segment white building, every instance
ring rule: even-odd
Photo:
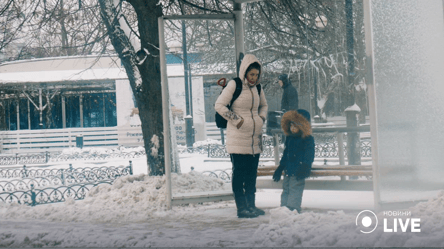
[[[108,146],[115,147],[120,145],[131,146],[144,145],[141,137],[140,120],[135,111],[135,103],[126,73],[117,56],[103,55],[99,57],[93,56],[79,56],[35,59],[9,62],[0,65],[0,152],[5,153],[18,153],[62,150],[64,148],[75,146],[76,135],[83,135],[84,146]],[[172,123],[176,126],[174,130],[183,131],[183,118],[185,111],[185,103],[183,65],[179,64],[170,64],[168,68],[170,95],[174,119]],[[193,118],[196,133],[195,137],[196,141],[205,140],[205,109],[202,76],[192,76]],[[185,142],[184,136],[177,134],[177,140],[180,144]]]

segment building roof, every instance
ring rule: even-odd
[[[110,79],[114,80],[119,79],[126,79],[127,76],[123,68],[107,68],[103,69],[97,69],[75,70],[44,71],[23,72],[5,73],[0,73],[0,84],[13,83],[49,83],[53,82],[74,81],[102,80],[106,80]]]
[[[52,83],[63,82],[112,80],[127,79],[127,75],[117,56],[73,56],[71,57],[57,57],[26,60],[9,62],[0,65],[0,84],[31,83]],[[169,77],[180,77],[184,75],[183,65],[179,64],[167,65],[167,73]]]

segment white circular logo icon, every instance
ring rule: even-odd
[[[372,233],[376,228],[378,224],[378,220],[376,214],[373,212],[369,210],[363,210],[357,215],[356,220],[356,226],[360,228],[360,232],[365,233]]]

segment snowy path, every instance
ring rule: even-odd
[[[266,215],[253,219],[237,219],[234,201],[175,207],[170,211],[160,211],[151,213],[149,218],[137,220],[132,215],[102,219],[97,213],[81,214],[87,210],[76,207],[77,215],[73,214],[72,210],[75,205],[71,203],[66,205],[63,203],[51,205],[52,209],[48,212],[44,205],[17,211],[17,213],[9,214],[21,218],[20,211],[26,216],[30,215],[38,219],[27,219],[11,220],[3,215],[0,224],[0,246],[25,247],[53,246],[62,247],[162,247],[236,247],[259,246],[260,241],[254,233],[261,227],[270,223],[270,210],[276,208],[279,204],[280,190],[259,190],[257,194],[257,205],[266,210]],[[304,207],[304,212],[326,213],[326,209],[320,209],[320,205],[326,204],[321,191],[311,191],[311,194],[306,194],[307,204],[313,208]],[[336,206],[341,205],[339,199],[341,192],[333,193],[329,194],[337,201]],[[133,208],[132,212],[145,212],[129,205],[128,208]],[[116,205],[116,209],[125,209],[124,208]],[[342,206],[348,206],[346,202],[342,202]],[[63,217],[64,213],[72,218]],[[345,200],[344,193],[341,200]],[[354,209],[353,213],[358,213]]]
[[[44,220],[28,221],[0,221],[0,247],[6,246],[21,247],[55,246],[64,247],[132,247],[163,247],[167,246],[178,247],[214,246],[218,247],[241,246],[251,245],[252,236],[259,226],[266,221],[266,218],[244,221],[240,221],[233,216],[229,218],[217,217],[221,214],[209,209],[197,215],[188,215],[177,220],[161,219],[153,219],[148,222],[128,224],[93,224],[81,222],[49,222]]]
[[[431,246],[444,247],[444,217],[444,191],[440,192],[437,197],[409,209],[413,217],[421,218],[421,233],[401,232],[385,233],[381,221],[377,226],[375,232],[364,235],[355,224],[356,214],[365,209],[373,210],[373,193],[353,191],[305,191],[302,204],[303,212],[298,214],[285,208],[279,208],[281,190],[257,190],[256,205],[266,210],[266,215],[253,219],[237,219],[234,201],[206,203],[199,205],[176,206],[171,210],[165,210],[165,177],[150,177],[142,174],[146,169],[145,158],[133,159],[135,176],[120,177],[113,185],[100,186],[90,191],[86,200],[77,201],[69,200],[63,203],[43,205],[33,207],[0,203],[0,247],[294,247],[301,246],[372,247]],[[230,163],[204,163],[205,155],[181,155],[182,175],[172,174],[173,193],[184,193],[230,189],[230,185],[220,180],[200,175],[199,171],[230,168]],[[116,166],[125,165],[127,159],[99,164]],[[92,166],[81,162],[75,162],[74,168]],[[387,218],[381,213],[377,213],[378,219]],[[195,168],[194,172],[190,172],[191,166]]]
[[[271,216],[267,208],[267,215],[253,219],[237,219],[233,201],[230,202],[214,203],[185,207],[174,207],[172,211],[160,212],[148,220],[139,222],[126,222],[122,218],[119,223],[106,223],[82,221],[74,222],[52,222],[40,219],[34,220],[23,220],[15,221],[4,219],[0,222],[0,246],[27,247],[49,246],[66,247],[123,247],[204,247],[245,247],[255,245],[257,239],[254,235],[261,225],[267,225]]]

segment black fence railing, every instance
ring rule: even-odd
[[[133,159],[141,157],[145,155],[146,155],[144,150],[137,150],[139,151],[123,152],[98,153],[86,153],[64,154],[51,154],[49,160],[51,162],[69,161],[88,160],[94,161],[97,160],[122,159]]]
[[[78,200],[84,199],[88,191],[92,188],[100,184],[111,184],[119,177],[133,174],[132,163],[133,162],[129,161],[129,166],[109,167],[75,168],[71,166],[67,169],[27,169],[25,165],[22,169],[14,169],[0,170],[0,178],[5,178],[5,180],[0,180],[0,202],[33,205],[62,202],[68,199]]]
[[[145,151],[139,150],[140,151],[121,152],[99,153],[95,152],[91,153],[80,153],[66,154],[58,152],[54,153],[47,152],[34,154],[21,154],[17,153],[12,155],[0,155],[0,165],[4,165],[37,164],[44,164],[50,162],[78,161],[95,161],[99,160],[120,159],[133,159],[138,158],[145,155]]]
[[[338,143],[339,142],[336,141],[332,142],[327,142],[319,144],[316,144],[315,149],[315,157],[322,158],[335,158],[339,157],[339,148]],[[369,140],[360,140],[360,145],[361,157],[370,158],[372,157],[371,150],[371,141]],[[347,143],[343,141],[344,152],[344,156],[347,157]]]
[[[74,169],[70,163],[69,168],[65,169],[28,169],[25,164],[22,168],[14,169],[0,169],[0,178],[22,178],[51,177],[56,177],[60,178],[63,183],[66,181],[92,181],[109,180],[113,180],[118,177],[126,175],[132,175],[132,162],[130,161],[130,165],[126,166],[112,167],[114,166],[75,168]]]
[[[333,140],[329,141],[315,139],[315,157],[320,158],[335,158],[339,157],[339,149],[338,142]],[[228,154],[224,145],[217,144],[213,144],[208,147],[208,153],[209,157],[214,158],[229,158],[229,154]],[[264,138],[263,149],[261,156],[263,158],[270,158],[274,157],[274,147],[272,144],[272,137],[268,136]],[[371,147],[371,141],[368,139],[364,139],[360,141],[361,157],[372,158]],[[279,151],[280,157],[282,157],[284,146],[281,142],[279,146]],[[344,156],[347,157],[347,144],[344,140],[343,144],[344,152]]]
[[[64,185],[64,184],[61,178],[56,176],[49,176],[47,177],[26,178],[16,179],[12,179],[0,180],[0,192],[11,192],[31,189],[33,187],[40,188],[54,186]]]
[[[21,190],[10,192],[0,192],[0,202],[9,203],[15,203],[34,206],[36,205],[54,203],[63,202],[69,199],[78,200],[84,199],[89,191],[94,187],[101,184],[112,184],[112,181],[101,181],[101,182],[78,184],[70,185],[68,186],[50,187],[39,189],[34,188],[34,186],[32,183],[29,190]]]
[[[98,160],[121,159],[133,159],[145,155],[145,152],[137,151],[139,152],[108,154],[110,155],[100,154],[87,154],[83,155],[79,154],[72,155],[60,154],[52,154],[48,153],[32,155],[1,156],[0,157],[0,165],[33,164],[52,162],[80,160]],[[316,153],[315,156],[319,158],[333,158],[338,157],[339,147],[333,136],[329,140],[325,138],[325,136],[320,137],[315,135],[315,149]],[[179,148],[179,153],[194,153],[205,154],[212,158],[229,158],[229,155],[226,150],[225,145],[215,143],[189,148]],[[270,136],[264,136],[263,143],[263,150],[261,154],[261,158],[267,158],[274,157],[274,153],[273,138]],[[365,157],[369,158],[372,156],[371,149],[371,143],[370,139],[362,139],[360,142],[361,157]],[[347,145],[345,138],[343,143],[344,149],[344,156],[347,157]],[[279,150],[281,157],[283,152],[284,147],[282,143],[280,143]]]
[[[227,182],[231,182],[232,171],[231,169],[228,169],[224,170],[220,170],[206,171],[202,172],[202,175],[209,176],[211,177],[220,179]]]
[[[44,153],[34,154],[20,154],[16,153],[15,155],[0,155],[0,165],[6,165],[27,164],[43,164],[49,162],[50,155],[49,151]]]

